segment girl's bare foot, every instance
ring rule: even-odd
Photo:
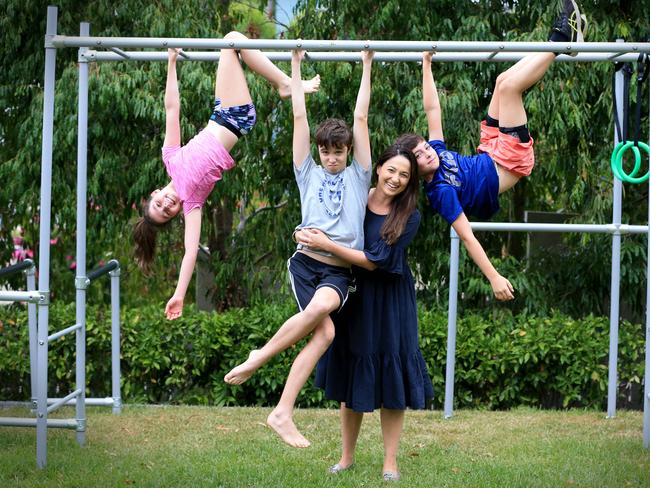
[[[281,438],[287,444],[292,447],[301,448],[305,448],[310,446],[310,442],[299,432],[294,423],[291,416],[278,412],[276,407],[267,418],[267,423]]]
[[[247,360],[243,363],[237,366],[224,376],[224,381],[227,383],[233,385],[238,385],[243,383],[252,376],[259,367],[259,365],[255,365],[254,361],[259,353],[259,349],[251,351]]]
[[[307,94],[314,93],[318,91],[320,87],[320,77],[321,76],[317,75],[309,80],[304,80],[302,81],[304,93]],[[278,89],[279,94],[282,99],[290,98],[291,94],[290,78],[287,78],[286,82],[279,86]]]

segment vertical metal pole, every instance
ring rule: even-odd
[[[85,399],[86,379],[85,369],[86,355],[86,290],[87,286],[86,267],[86,224],[87,192],[87,137],[88,115],[88,63],[80,54],[88,48],[80,48],[78,61],[79,69],[78,104],[78,137],[77,160],[77,229],[76,252],[76,277],[75,281],[76,293],[76,323],[82,325],[76,332],[76,386],[81,392],[76,401],[76,420],[77,424],[76,437],[79,445],[85,445],[86,417]],[[83,21],[80,25],[80,36],[89,36],[89,24]]]
[[[456,336],[457,303],[458,287],[459,259],[459,236],[452,227],[451,230],[450,270],[449,279],[448,327],[446,369],[444,408],[444,418],[448,419],[452,417],[453,411],[455,364]]]
[[[646,301],[646,324],[645,347],[645,361],[644,384],[644,402],[643,425],[643,447],[647,449],[650,447],[650,367],[650,231],[648,237],[648,264],[647,271],[648,287]],[[650,220],[650,211],[649,213],[649,222]]]
[[[120,269],[119,267],[109,273],[111,280],[111,334],[112,356],[112,396],[113,402],[112,413],[116,415],[121,413],[122,404],[121,395],[120,341]]]
[[[38,314],[37,395],[37,464],[39,468],[45,468],[47,461],[47,386],[48,366],[47,361],[48,349],[49,291],[50,279],[51,195],[54,113],[56,48],[47,43],[57,32],[57,8],[53,6],[48,6],[46,31],[44,89],[43,102],[43,123],[42,146],[39,234],[39,290],[44,298],[39,304]]]
[[[650,231],[648,231],[648,256],[646,260],[647,267],[646,272],[645,322],[645,370],[643,376],[643,447],[647,449],[650,447],[650,385],[647,383],[650,382]],[[650,194],[648,194],[648,222],[650,225]],[[650,119],[648,122],[648,141],[650,144]],[[650,107],[650,91],[648,91],[648,107]],[[648,164],[650,164],[650,153],[648,156]],[[641,103],[638,99],[636,103]]]
[[[612,236],[611,288],[610,299],[610,331],[609,354],[608,385],[607,418],[613,418],[616,414],[617,378],[617,360],[618,350],[619,316],[620,275],[621,247],[621,234],[617,231]],[[622,201],[622,183],[619,179],[614,177],[613,198],[613,225],[621,225]],[[615,73],[615,94],[618,112],[616,116],[623,122],[623,97],[624,75],[621,69]],[[620,142],[615,129],[615,143]]]
[[[29,343],[30,365],[31,398],[33,411],[36,411],[37,405],[37,357],[38,353],[37,340],[37,311],[35,303],[29,302],[27,306],[28,310],[28,321]],[[35,276],[35,267],[33,266],[25,270],[28,291],[33,291],[36,289]]]

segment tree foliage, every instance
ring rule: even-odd
[[[162,296],[172,292],[182,249],[180,228],[164,236],[155,280],[145,278],[132,266],[129,224],[143,198],[167,180],[160,156],[164,125],[163,96],[166,64],[118,62],[90,65],[88,224],[89,265],[115,255],[125,264],[127,286]],[[258,111],[258,126],[233,150],[237,165],[216,187],[206,207],[203,241],[210,246],[218,304],[223,307],[269,297],[283,289],[285,261],[292,251],[291,230],[300,218],[298,196],[291,167],[291,108],[267,83],[248,72],[249,86]],[[536,141],[537,166],[532,176],[501,197],[502,210],[494,220],[522,221],[524,210],[561,211],[574,215],[575,222],[606,223],[612,220],[612,178],[608,163],[612,146],[611,63],[557,63],[525,99],[532,134]],[[556,3],[485,0],[388,1],[300,0],[286,37],[310,39],[443,40],[545,40],[556,11]],[[1,60],[0,103],[4,109],[0,125],[0,242],[0,263],[9,260],[11,231],[17,224],[26,228],[26,239],[36,248],[39,199],[43,55],[46,2],[7,0],[5,14],[0,20],[0,38],[7,53]],[[554,307],[576,314],[605,311],[609,285],[610,241],[605,235],[566,236],[568,251],[558,257],[545,256],[525,265],[525,234],[492,234],[478,236],[501,270],[515,282],[521,299],[509,307],[541,312]],[[80,20],[91,21],[91,35],[120,36],[220,37],[233,28],[269,36],[262,12],[265,2],[242,8],[241,2],[163,1],[145,4],[133,0],[87,3],[59,1],[59,32],[75,36]],[[52,289],[64,297],[72,296],[72,274],[64,257],[74,253],[75,222],[77,74],[75,50],[65,49],[57,52],[57,70],[53,191],[53,235],[59,238],[53,257]],[[445,135],[450,147],[470,153],[478,143],[478,122],[486,111],[497,74],[507,66],[501,63],[435,63],[434,72],[441,95]],[[426,122],[421,110],[420,67],[417,63],[375,63],[369,125],[374,156],[402,132],[426,133]],[[410,255],[422,285],[420,293],[425,303],[444,305],[447,294],[449,231],[442,219],[426,215]],[[350,121],[361,71],[354,63],[305,63],[305,75],[321,74],[322,91],[307,98],[311,128],[330,115]],[[589,41],[642,40],[650,33],[644,1],[585,0],[580,3],[590,20]],[[186,63],[179,67],[184,142],[197,132],[209,116],[216,67],[211,63]],[[641,311],[644,300],[645,240],[626,236],[623,241],[623,287],[632,310]],[[490,295],[488,285],[468,258],[462,260],[461,289],[467,306],[482,307]],[[622,222],[647,223],[647,185],[626,186]],[[138,300],[143,294],[131,294],[127,299]]]

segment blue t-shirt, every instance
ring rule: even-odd
[[[452,151],[448,151],[443,140],[433,140],[428,143],[437,152],[440,162],[439,167],[434,174],[432,181],[424,185],[431,208],[442,216],[451,225],[463,211],[468,216],[486,219],[492,217],[499,209],[498,197],[499,181],[494,162],[490,156],[486,153],[470,156],[464,156]]]

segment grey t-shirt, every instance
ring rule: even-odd
[[[329,173],[316,163],[312,156],[309,154],[299,169],[294,164],[294,172],[300,193],[302,221],[296,230],[304,228],[316,228],[327,234],[329,238],[339,244],[353,249],[362,250],[364,245],[363,226],[372,171],[366,170],[355,160],[341,172],[336,174]],[[325,256],[332,256],[331,253],[309,250]],[[304,248],[299,244],[298,249]]]

